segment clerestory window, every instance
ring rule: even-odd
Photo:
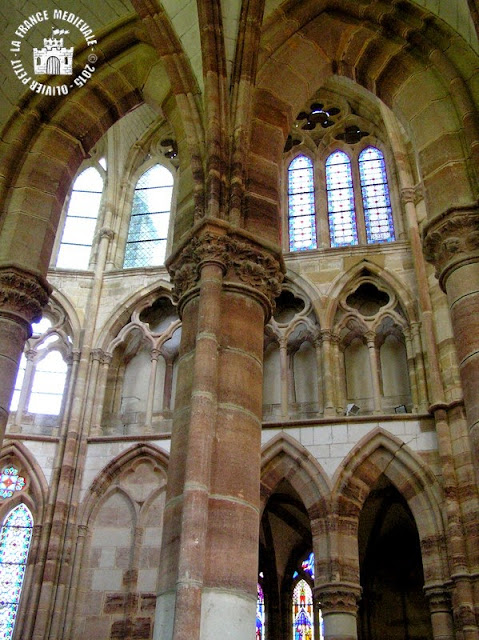
[[[373,146],[368,146],[358,154],[337,149],[328,155],[324,163],[325,186],[314,185],[314,168],[313,161],[305,155],[298,155],[290,163],[288,169],[288,211],[289,245],[290,252],[317,248],[317,209],[327,209],[329,239],[318,237],[319,242],[335,248],[341,247],[392,242],[396,239],[386,166],[383,151]],[[318,207],[315,197],[325,201],[325,207]]]
[[[164,167],[157,164],[150,168],[141,175],[136,185],[134,193],[131,216],[124,260],[124,268],[145,267],[163,265],[165,261],[166,248],[173,188],[173,177],[170,171]]]
[[[93,167],[89,167],[79,174],[74,182],[69,202],[59,250],[57,258],[56,266],[60,268],[82,270],[88,269],[103,188],[103,180],[98,170]]]

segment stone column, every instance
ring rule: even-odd
[[[357,640],[357,618],[358,604],[361,592],[361,586],[344,582],[334,582],[332,583],[318,585],[314,590],[316,600],[319,601],[324,623],[324,636],[325,640]]]
[[[44,279],[14,267],[2,267],[0,271],[0,448],[3,442],[10,403],[15,383],[19,363],[25,342],[31,336],[31,323],[38,321],[41,317],[42,308],[47,304],[51,289]]]
[[[469,430],[475,455],[476,473],[479,473],[479,395],[476,391],[479,387],[479,205],[450,209],[427,224],[423,232],[425,256],[428,261],[434,263],[441,288],[447,294],[459,365]]]
[[[372,387],[373,387],[374,409],[374,414],[379,414],[382,412],[381,399],[381,390],[378,366],[378,355],[376,347],[376,336],[374,332],[368,331],[365,335],[368,349],[370,364]]]
[[[437,587],[429,588],[425,587],[425,595],[428,600],[431,614],[431,623],[434,640],[453,640],[455,636],[452,615],[452,608],[450,594],[445,588]]]
[[[110,365],[112,359],[112,355],[108,353],[102,352],[100,356],[100,361],[101,365],[98,377],[96,391],[94,411],[90,433],[91,436],[99,435],[103,432],[102,423],[103,411],[108,373]]]
[[[21,426],[27,403],[29,401],[33,380],[34,371],[35,371],[34,365],[35,351],[30,349],[25,353],[26,361],[25,371],[19,396],[14,425],[10,425],[10,432],[17,431],[21,431]]]
[[[322,348],[322,377],[324,385],[324,417],[336,416],[336,408],[334,396],[334,388],[333,384],[334,374],[334,369],[331,354],[331,345],[332,335],[329,330],[321,330]]]
[[[153,433],[152,425],[156,383],[158,364],[158,360],[161,355],[159,349],[153,348],[150,353],[150,371],[148,392],[146,412],[145,423],[145,433]]]
[[[168,264],[179,300],[178,306],[183,322],[163,534],[155,631],[155,640],[204,640],[224,636],[226,625],[229,640],[242,640],[253,636],[256,606],[262,392],[262,364],[264,324],[270,313],[272,297],[279,293],[282,276],[280,260],[250,237],[219,221],[203,221],[171,257]]]
[[[279,341],[280,349],[280,371],[281,405],[281,415],[283,420],[287,420],[289,417],[289,389],[288,366],[287,341],[284,336],[281,336]]]

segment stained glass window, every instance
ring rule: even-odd
[[[71,269],[88,269],[91,250],[103,188],[103,181],[98,171],[93,167],[89,167],[80,174],[75,181],[72,190],[56,265],[57,267]]]
[[[344,152],[337,150],[326,159],[326,180],[330,237],[331,247],[338,247],[358,244],[358,239],[351,165],[348,155]]]
[[[366,231],[368,243],[377,243],[390,242],[395,240],[393,220],[384,157],[380,150],[370,146],[363,150],[359,156],[359,166]]]
[[[299,155],[290,163],[288,171],[288,209],[289,231],[289,243],[290,251],[313,249],[317,248],[316,235],[313,165],[311,160],[303,155]]]
[[[314,628],[313,598],[311,588],[304,579],[298,581],[293,591],[292,606],[293,640],[313,640]]]
[[[21,491],[25,485],[25,479],[18,475],[18,471],[15,467],[11,466],[3,469],[0,475],[0,498],[8,498],[12,496],[15,491]]]
[[[160,165],[155,165],[146,171],[140,178],[137,183],[134,194],[130,224],[125,253],[124,268],[164,265],[173,185],[173,177],[169,170]]]
[[[18,504],[7,516],[3,524],[0,534],[0,640],[11,640],[16,619],[32,535],[33,521],[32,515],[27,507],[23,504]]]
[[[264,597],[264,593],[262,587],[258,582],[257,589],[257,600],[256,623],[256,640],[264,640],[265,636],[265,626]]]
[[[312,551],[307,558],[302,562],[302,567],[303,571],[308,574],[313,581],[314,579],[314,554]]]

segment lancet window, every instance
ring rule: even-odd
[[[134,191],[130,222],[124,258],[124,268],[145,267],[164,265],[173,187],[173,177],[170,171],[162,165],[156,164],[143,173],[138,180]]]
[[[89,167],[80,173],[74,182],[69,201],[59,249],[56,264],[60,268],[80,270],[88,269],[92,247],[103,190],[103,179],[96,167]]]

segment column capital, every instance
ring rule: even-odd
[[[420,201],[424,198],[424,189],[422,185],[417,185],[414,187],[405,187],[400,190],[400,194],[401,200],[404,204],[412,203],[416,205]]]
[[[317,600],[319,600],[323,616],[332,613],[343,613],[356,614],[358,608],[358,604],[361,596],[361,586],[356,584],[341,582],[332,582],[318,585],[314,589],[314,593]]]
[[[41,277],[28,272],[14,266],[2,266],[0,270],[0,315],[9,316],[27,327],[28,336],[31,334],[30,323],[40,320],[43,307],[47,304],[51,289],[50,285]]]
[[[436,269],[436,276],[443,291],[445,291],[445,283],[448,277],[455,269],[468,263],[479,261],[479,203],[468,206],[451,208],[427,223],[423,230],[423,237],[424,253],[426,260],[434,265]]]
[[[279,295],[284,275],[284,265],[279,249],[260,242],[250,234],[223,221],[207,219],[200,222],[189,234],[167,261],[167,266],[175,287],[175,295],[179,301],[180,314],[186,298],[198,287],[202,267],[207,264],[219,264],[224,272],[224,286],[248,290],[259,298],[265,309],[267,318],[271,313],[274,299]]]
[[[444,612],[451,613],[451,595],[450,591],[447,587],[434,585],[436,586],[424,586],[424,592],[429,604],[430,609],[432,613]]]

